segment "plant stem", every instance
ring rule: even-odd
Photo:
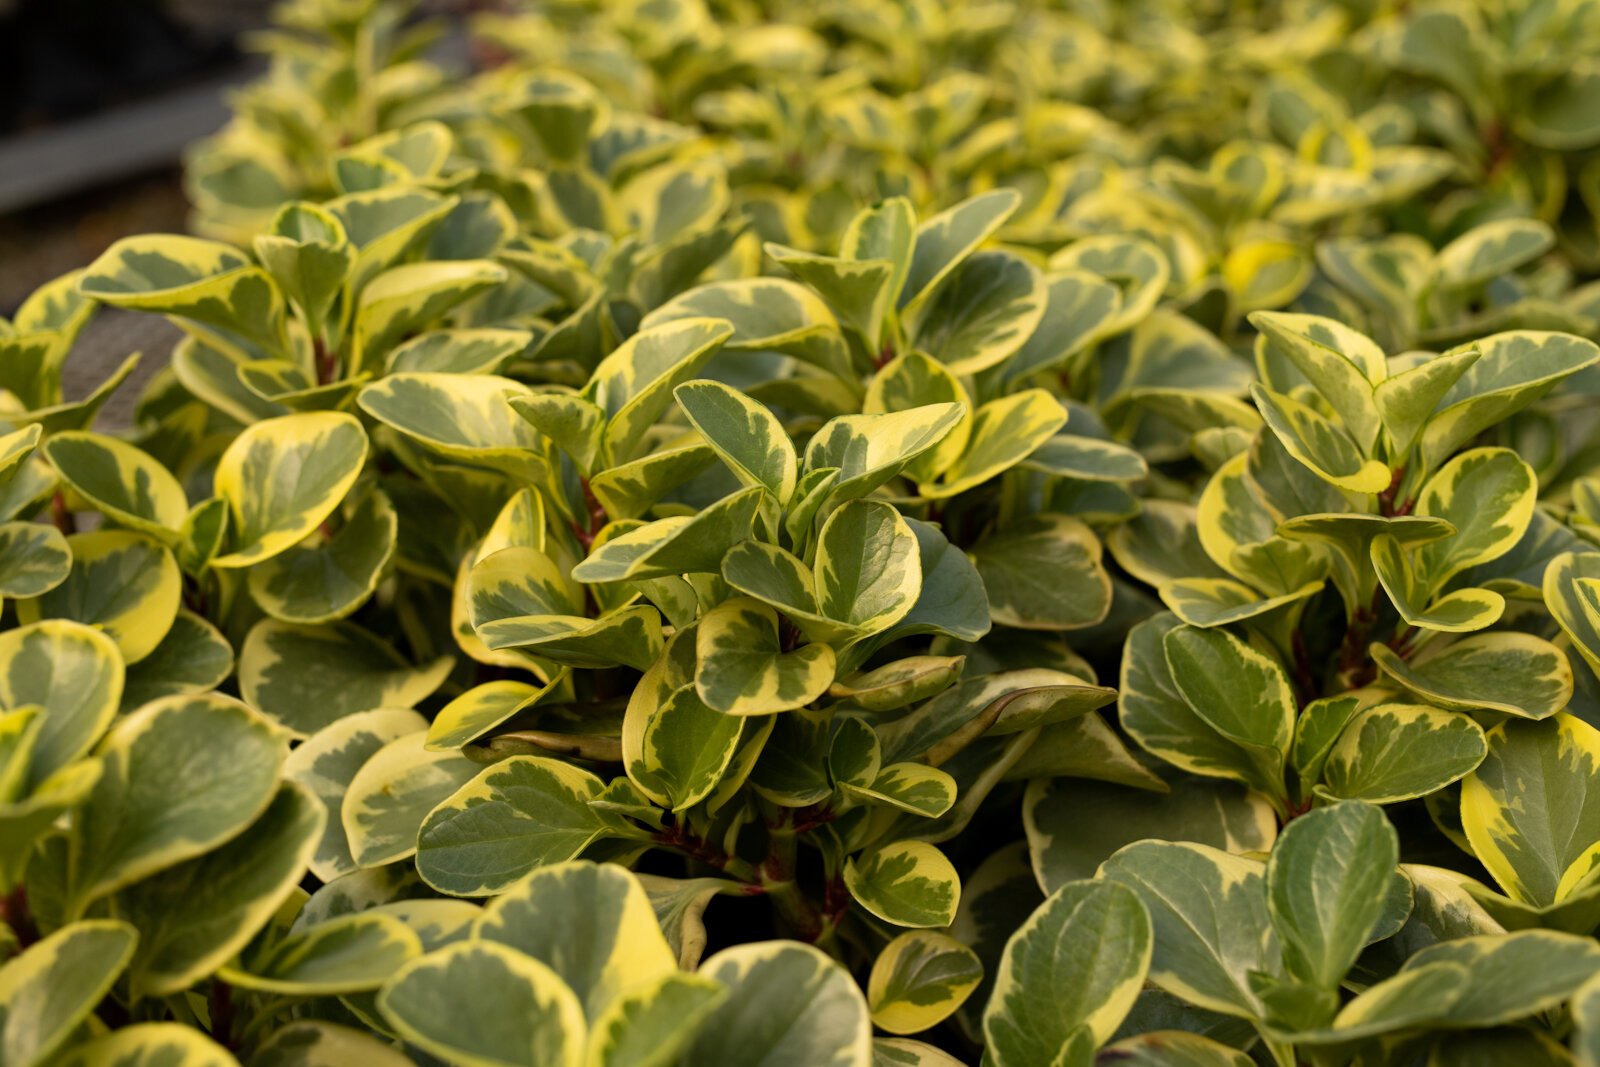
[[[231,1051],[238,1050],[232,1035],[234,1012],[230,985],[220,978],[213,976],[209,993],[209,1007],[212,1038]]]
[[[70,535],[76,532],[74,515],[67,509],[64,494],[58,490],[53,496],[51,502],[51,516],[54,524],[63,535]]]
[[[25,886],[19,885],[0,901],[0,915],[15,934],[20,949],[26,949],[38,940],[38,931],[29,908]]]
[[[795,879],[797,848],[797,834],[790,810],[784,808],[769,826],[769,854],[759,870],[760,881],[771,901],[784,931],[796,938],[814,944],[825,932],[823,919],[814,906],[800,891]]]

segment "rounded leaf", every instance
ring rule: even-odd
[[[288,550],[323,523],[348,493],[366,462],[368,439],[358,420],[349,414],[311,411],[255,422],[231,443],[218,462],[214,483],[216,494],[229,504],[232,551],[211,560],[212,567],[235,568],[253,565]]]

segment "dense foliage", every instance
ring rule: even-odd
[[[391,0],[291,0],[260,43],[272,66],[188,164],[196,236],[135,236],[36,293],[0,326],[0,893],[0,1066],[462,1064],[478,1067],[949,1067],[1600,1064],[1600,282],[1600,4],[946,0],[645,0],[510,4],[474,18],[470,75],[425,59],[442,29]],[[87,399],[63,396],[62,364],[99,304],[165,315],[185,332],[124,434],[90,429],[135,356]]]

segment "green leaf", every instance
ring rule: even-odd
[[[247,570],[247,580],[252,598],[272,617],[292,623],[318,623],[346,617],[354,612],[373,594],[394,553],[398,535],[398,520],[392,504],[382,492],[375,490],[366,493],[352,510],[343,526],[325,544],[295,546]]]
[[[1371,556],[1376,574],[1391,602],[1407,624],[1427,629],[1451,632],[1467,632],[1483,629],[1495,623],[1505,610],[1505,600],[1501,595],[1488,589],[1468,588],[1453,590],[1429,603],[1429,584],[1413,570],[1411,556],[1391,534],[1373,538]]]
[[[28,766],[27,788],[31,790],[90,751],[113,721],[123,689],[124,675],[122,660],[113,641],[97,630],[65,620],[49,620],[0,632],[0,705],[11,710],[34,704],[43,710]]]
[[[1179,579],[1162,584],[1158,591],[1163,603],[1184,622],[1196,627],[1208,628],[1232,624],[1260,616],[1284,606],[1308,599],[1321,591],[1325,584],[1321,581],[1310,583],[1281,596],[1263,598],[1247,585],[1227,579]]]
[[[348,493],[364,465],[368,449],[367,436],[355,417],[330,411],[289,415],[255,423],[233,440],[219,460],[214,480],[215,492],[229,504],[232,551],[211,560],[213,568],[247,567],[288,550],[323,523]]]
[[[1109,336],[1132,328],[1148,316],[1167,289],[1172,273],[1171,260],[1156,243],[1140,237],[1121,234],[1095,235],[1073,242],[1052,257],[1049,265],[1052,270],[1077,269],[1093,273],[1115,284],[1122,294],[1121,305],[1109,323],[1102,328],[1103,335]]]
[[[1222,264],[1222,277],[1232,291],[1241,310],[1280,307],[1295,299],[1309,284],[1315,273],[1310,250],[1295,242],[1269,238],[1246,240],[1234,246],[1225,257]]]
[[[926,928],[947,926],[953,920],[960,895],[960,881],[952,865],[938,849],[923,841],[901,841],[875,848],[849,860],[844,871],[845,885],[858,903],[884,921],[897,926]]]
[[[860,334],[868,351],[876,351],[880,346],[881,330],[893,293],[890,288],[897,270],[895,263],[883,258],[838,258],[818,255],[768,242],[763,247],[766,254],[819,294],[842,323]]]
[[[358,867],[374,867],[408,858],[416,850],[418,829],[429,813],[480,772],[480,765],[454,752],[425,748],[426,731],[420,727],[388,741],[366,759],[348,781],[339,813],[352,862]]]
[[[1573,1049],[1580,1067],[1593,1067],[1600,1062],[1600,1017],[1596,1017],[1600,1009],[1600,982],[1590,978],[1573,994],[1569,1008],[1574,1022]]]
[[[389,374],[411,373],[495,374],[509,361],[527,349],[533,339],[530,331],[496,328],[430,330],[399,345],[388,354],[385,371]]]
[[[1370,339],[1334,321],[1318,316],[1265,311],[1252,314],[1249,321],[1264,333],[1317,390],[1337,415],[1360,452],[1370,455],[1380,427],[1380,413],[1373,390],[1386,376],[1387,364],[1381,349]]]
[[[839,787],[848,795],[870,803],[883,805],[904,812],[929,818],[938,818],[950,810],[957,800],[958,784],[950,775],[936,768],[913,762],[899,762],[884,767],[867,783],[839,782]]]
[[[287,297],[300,307],[313,324],[321,324],[349,274],[354,258],[344,227],[334,214],[311,202],[298,201],[284,205],[273,219],[269,231],[255,236],[251,245],[258,259]]]
[[[177,235],[141,235],[116,241],[87,268],[79,283],[79,290],[89,298],[118,307],[161,312],[190,322],[204,335],[251,355],[274,351],[284,344],[285,305],[281,296],[265,271],[251,265],[244,252],[219,242]]]
[[[510,397],[529,393],[527,387],[511,379],[486,374],[470,375],[430,372],[395,373],[364,387],[356,399],[363,411],[383,424],[447,456],[499,470],[521,480],[540,481],[546,469],[544,438],[509,404]]]
[[[1249,1067],[1254,1062],[1245,1053],[1200,1034],[1174,1030],[1151,1031],[1123,1039],[1105,1047],[1101,1053],[1125,1067]]]
[[[1387,378],[1378,384],[1374,391],[1374,398],[1396,455],[1408,452],[1441,400],[1480,357],[1479,350],[1469,347],[1436,356],[1407,370]]]
[[[239,688],[246,701],[298,736],[309,735],[345,715],[381,707],[402,708],[413,707],[441,685],[455,662],[448,655],[416,667],[406,662],[387,642],[347,622],[305,627],[265,619],[252,628],[239,652]]]
[[[1550,391],[1562,380],[1600,361],[1600,346],[1572,335],[1534,331],[1518,331],[1495,334],[1472,345],[1480,354],[1439,402],[1441,406],[1423,428],[1419,444],[1424,469],[1431,470],[1486,428],[1500,423]]]
[[[1463,828],[1475,854],[1511,898],[1539,907],[1557,904],[1587,882],[1600,844],[1600,788],[1595,788],[1597,763],[1600,759],[1600,731],[1572,715],[1563,713],[1539,722],[1509,720],[1489,730],[1487,758],[1463,783],[1461,809]]]
[[[1101,622],[1111,608],[1111,581],[1102,564],[1102,544],[1085,523],[1064,514],[1042,514],[984,538],[969,552],[988,594],[990,615],[999,624],[1027,629],[1048,630],[1076,629]]]
[[[122,525],[147,533],[171,545],[184,523],[189,507],[186,494],[176,478],[159,462],[139,448],[112,437],[88,432],[65,432],[52,435],[41,450],[67,484],[97,510]]]
[[[621,831],[622,823],[590,805],[603,788],[598,778],[584,770],[552,759],[517,755],[488,767],[428,814],[418,833],[416,868],[426,882],[439,891],[458,896],[483,896],[498,893],[537,867],[572,860],[597,839]]]
[[[1271,762],[1262,764],[1269,752],[1240,747],[1192,709],[1174,678],[1165,650],[1165,636],[1181,626],[1171,614],[1161,614],[1135,625],[1129,633],[1124,650],[1119,687],[1119,716],[1123,727],[1144,750],[1190,773],[1230,779],[1267,793],[1281,790],[1281,777]],[[1265,723],[1275,736],[1281,727]],[[1249,717],[1250,708],[1241,708],[1235,710]]]
[[[1170,630],[1163,636],[1163,648],[1174,685],[1193,713],[1224,738],[1245,750],[1257,764],[1264,781],[1270,783],[1282,772],[1292,738],[1297,706],[1286,673],[1276,661],[1222,630],[1210,630],[1184,626]]]
[[[175,622],[182,593],[182,577],[170,549],[143,534],[112,529],[73,535],[66,540],[73,561],[67,579],[37,597],[16,602],[18,620],[25,625],[49,618],[67,619],[99,628],[114,640],[125,663],[133,664],[152,654]]]
[[[898,625],[878,639],[884,641],[921,633],[943,634],[959,641],[977,641],[990,631],[990,621],[987,597],[981,576],[967,555],[951,545],[936,525],[908,518],[907,523],[917,538],[923,578],[922,590],[910,612]]]
[[[932,357],[959,376],[973,375],[1003,363],[1025,343],[1039,325],[1045,313],[1047,290],[1041,271],[1019,256],[1005,251],[985,251],[970,256],[950,270],[934,289],[913,301],[906,318],[914,348]],[[913,261],[913,281],[917,264]]]
[[[1383,463],[1367,457],[1358,445],[1338,426],[1311,407],[1286,394],[1275,393],[1259,385],[1253,385],[1252,396],[1265,421],[1290,455],[1330,484],[1354,493],[1375,494],[1389,487],[1392,474]]]
[[[827,770],[829,776],[837,786],[853,785],[858,787],[871,784],[882,769],[882,749],[876,733],[864,720],[853,718],[839,718],[833,723],[827,756]]]
[[[943,440],[964,418],[963,404],[939,403],[889,413],[840,416],[827,421],[806,446],[804,469],[808,473],[836,467],[838,478],[828,497],[835,503],[866,497],[898,475],[908,464]]]
[[[198,1030],[177,1022],[136,1023],[69,1049],[56,1063],[64,1067],[94,1067],[99,1064],[117,1064],[123,1067],[154,1067],[158,1064],[168,1067],[236,1067],[237,1061],[229,1051]]]
[[[903,290],[917,236],[914,209],[908,197],[888,197],[861,211],[850,220],[840,241],[840,256],[856,262],[879,260],[891,263],[893,272],[887,287],[887,300],[897,301]]]
[[[944,279],[1011,216],[1021,202],[1021,196],[1014,190],[1004,189],[988,192],[968,199],[920,224],[915,231],[913,250],[903,287],[899,291],[897,305],[908,315],[929,298]]]
[[[1005,380],[1015,381],[1032,374],[1060,368],[1115,328],[1123,301],[1123,293],[1118,285],[1086,270],[1067,269],[1058,271],[1053,263],[1051,271],[1045,275],[1046,301],[1044,313],[1033,333],[1021,347],[1000,366],[999,373]],[[1087,242],[1078,242],[1064,251],[1070,251]]]
[[[954,1013],[976,988],[983,975],[983,967],[974,952],[946,934],[933,931],[909,931],[896,936],[875,958],[867,986],[867,995],[874,1025],[893,1034],[909,1034],[928,1030]]]
[[[283,737],[265,720],[234,699],[215,694],[164,698],[118,721],[98,748],[103,771],[81,812],[72,839],[69,867],[69,900],[77,909],[112,891],[217,847],[256,820],[273,800],[285,751]],[[171,790],[173,767],[183,767],[182,791]]]
[[[1038,779],[1030,783],[1023,803],[1023,817],[1033,868],[1041,887],[1051,893],[1070,881],[1092,878],[1100,865],[1125,845],[1145,839],[1191,841],[1234,853],[1268,851],[1277,835],[1277,818],[1263,797],[1233,783],[1181,775],[1163,792],[1074,778]]]
[[[633,986],[593,1023],[589,1049],[590,1061],[606,1067],[663,1067],[678,1062],[679,1053],[692,1041],[701,1022],[726,998],[725,990],[713,980],[696,975],[670,973],[653,982]]]
[[[282,995],[301,996],[353,993],[379,988],[408,961],[422,955],[422,945],[416,933],[403,922],[391,916],[374,911],[332,918],[298,929],[260,951],[248,953],[238,965],[222,968],[221,977],[238,987]]]
[[[220,686],[233,671],[234,661],[232,648],[218,630],[203,618],[181,608],[170,629],[153,652],[128,670],[121,703],[122,710],[132,710],[160,697],[203,692]]]
[[[633,874],[615,865],[583,861],[540,868],[490,902],[472,927],[474,940],[502,944],[545,964],[577,995],[589,1022],[594,1025],[631,989],[663,979],[676,972],[676,958],[661,933],[645,891]]]
[[[1547,224],[1536,219],[1506,218],[1483,223],[1464,233],[1440,249],[1434,260],[1434,285],[1442,290],[1465,289],[1482,285],[1514,270],[1544,254],[1555,244],[1555,235]]]
[[[409,1042],[449,1062],[471,1067],[584,1067],[585,1021],[578,998],[549,967],[520,953],[493,943],[471,941],[455,943],[408,963],[385,984],[377,1000],[385,1018]]]
[[[574,581],[596,583],[674,576],[690,573],[718,573],[722,558],[730,548],[749,537],[758,511],[769,498],[763,488],[753,487],[730,494],[691,517],[675,516],[649,523],[596,544],[590,555],[571,570]]]
[[[136,925],[141,935],[130,965],[130,985],[135,996],[176,995],[207,976],[239,953],[292,895],[305,873],[327,818],[316,799],[302,786],[284,783],[265,812],[238,835],[217,848],[124,889],[115,899],[118,911]]]
[[[965,664],[965,658],[958,656],[911,656],[884,665],[870,671],[848,676],[837,681],[830,688],[827,695],[846,699],[853,705],[872,711],[889,711],[922,701],[942,691],[958,679]]]
[[[783,650],[778,617],[771,607],[753,599],[740,596],[715,607],[702,618],[696,637],[698,661],[694,682],[700,698],[709,707],[730,715],[764,715],[802,707],[821,696],[835,678],[835,659],[832,647],[811,643],[789,651]]]
[[[1561,649],[1534,635],[1514,632],[1478,633],[1449,643],[1435,642],[1407,661],[1386,646],[1375,644],[1368,650],[1382,673],[1421,699],[1442,708],[1469,712],[1487,710],[1529,719],[1544,719],[1566,708],[1573,695],[1574,682],[1571,665]]]
[[[1393,828],[1377,807],[1357,802],[1347,802],[1305,813],[1285,827],[1272,851],[1266,870],[1268,901],[1272,924],[1282,944],[1285,966],[1291,975],[1318,988],[1335,991],[1384,918],[1385,898],[1390,882],[1395,878],[1400,844]]]
[[[1523,931],[1507,934],[1459,938],[1426,948],[1412,956],[1398,975],[1367,990],[1343,1008],[1331,1029],[1315,1035],[1316,1043],[1332,1043],[1419,1026],[1481,1028],[1509,1023],[1557,1006],[1594,973],[1600,954],[1592,939],[1545,931]]]
[[[713,877],[680,879],[642,873],[638,878],[645,889],[658,922],[681,968],[688,969],[698,965],[707,940],[702,914],[717,894],[738,891],[740,883]]]
[[[1007,942],[983,1021],[987,1055],[1000,1067],[1066,1062],[1065,1051],[1082,1043],[1086,1032],[1090,1048],[1103,1044],[1116,1032],[1142,988],[1152,957],[1152,921],[1136,892],[1113,881],[1080,881],[1064,884],[1041,905]],[[1039,990],[1048,990],[1047,1001],[1038,999]]]
[[[880,632],[898,623],[912,610],[923,580],[917,541],[909,526],[893,507],[877,502],[849,501],[831,513],[820,532],[815,568],[818,607],[822,615],[864,635]]]
[[[974,415],[967,447],[943,473],[938,484],[919,484],[919,495],[932,499],[948,498],[988,482],[1027,459],[1048,442],[1067,420],[1067,413],[1057,400],[1041,389],[1022,391],[980,406]]]
[[[1166,783],[1150,769],[1118,731],[1113,730],[1100,715],[1092,714],[1044,727],[1031,745],[1006,772],[1006,779],[1017,781],[1059,777],[1084,778],[1126,786],[1142,791],[1166,792]]]
[[[407,263],[382,272],[362,288],[355,308],[350,365],[361,371],[376,372],[384,365],[384,358],[398,341],[439,320],[447,312],[468,299],[505,282],[509,276],[507,269],[488,259]]]
[[[871,1024],[864,996],[846,971],[830,958],[811,946],[792,942],[770,942],[732,947],[712,956],[697,973],[728,988],[729,997],[705,1019],[683,1059],[683,1063],[708,1064],[738,1063],[750,1067],[871,1067]]]
[[[1583,579],[1600,578],[1600,553],[1569,551],[1556,556],[1545,566],[1541,586],[1545,605],[1562,630],[1593,670],[1600,672],[1600,611],[1590,605],[1593,589]]]
[[[1421,546],[1416,552],[1415,567],[1432,588],[1438,588],[1460,572],[1500,557],[1513,548],[1528,528],[1537,498],[1537,478],[1517,454],[1507,449],[1484,448],[1470,450],[1455,457],[1428,480],[1418,498],[1417,515],[1443,518],[1457,528],[1453,534]]]
[[[661,647],[660,614],[645,605],[624,606],[593,619],[575,613],[569,584],[551,560],[536,548],[519,546],[502,549],[477,562],[466,581],[474,631],[488,649],[525,648],[552,661],[580,667],[605,667],[621,663],[641,670],[654,661]]]
[[[1034,449],[1019,465],[1025,469],[1040,471],[1054,476],[1083,481],[1133,482],[1141,480],[1148,475],[1149,469],[1144,457],[1134,450],[1118,444],[1091,437],[1057,433]]]
[[[1251,971],[1273,976],[1283,974],[1274,943],[1263,935],[1270,925],[1263,863],[1197,844],[1146,841],[1126,846],[1101,867],[1101,877],[1134,889],[1149,910],[1155,937],[1149,977],[1155,985],[1196,1006],[1227,1015],[1256,1019],[1263,1017],[1263,1008],[1252,987]]]
[[[600,452],[608,467],[635,457],[638,443],[672,402],[674,388],[696,376],[720,347],[734,335],[734,328],[727,320],[697,317],[677,320],[657,326],[648,324],[608,355],[596,368],[582,395],[601,409],[607,418]]]
[[[23,1067],[45,1062],[107,994],[131,956],[138,936],[136,929],[120,921],[98,920],[67,924],[0,967],[0,1060]]]
[[[923,1042],[900,1038],[880,1038],[873,1038],[871,1067],[965,1067],[961,1062],[938,1048]]]
[[[686,810],[711,795],[734,762],[744,731],[743,720],[708,707],[691,684],[686,684],[658,703],[648,698],[647,690],[641,685],[629,703],[623,725],[622,744],[624,766],[630,780],[651,800],[675,812]]]
[[[520,712],[550,695],[566,676],[558,671],[548,684],[541,686],[505,679],[484,683],[466,691],[442,707],[428,726],[426,747],[439,750],[455,750],[474,741]]]
[[[787,433],[768,409],[728,386],[712,381],[694,381],[677,386],[674,395],[690,421],[745,486],[763,486],[781,503],[788,501],[794,491],[798,478],[798,458]]]
[[[411,186],[400,186],[353,193],[325,203],[324,207],[338,218],[357,254],[347,284],[350,291],[358,291],[374,276],[399,259],[406,251],[455,207],[458,199]]]
[[[1488,747],[1482,729],[1469,716],[1424,705],[1383,703],[1358,711],[1343,727],[1329,751],[1321,771],[1325,792],[1335,797],[1387,804],[1432,794],[1473,771],[1482,761]]]

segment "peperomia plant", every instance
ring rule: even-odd
[[[470,71],[451,70],[441,30],[398,0],[293,0],[258,41],[271,66],[189,161],[196,235],[134,236],[23,301],[0,331],[0,1063],[571,1067],[1196,1065],[1600,1064],[1600,491],[1594,411],[1600,328],[1592,255],[1592,5],[1264,5],[699,2],[504,4],[470,19]],[[164,315],[185,333],[122,427],[96,420],[134,361],[70,396],[62,367],[97,304]]]

